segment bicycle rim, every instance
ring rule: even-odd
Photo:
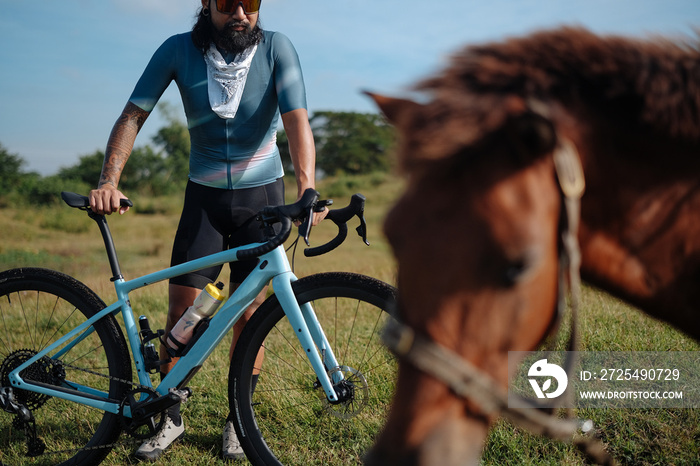
[[[316,275],[299,280],[293,286],[299,303],[311,303],[340,364],[339,368],[329,368],[329,372],[342,372],[352,393],[348,401],[335,405],[329,403],[286,317],[274,296],[259,309],[244,330],[233,358],[229,380],[231,411],[237,419],[237,430],[249,460],[254,464],[360,464],[363,454],[372,444],[384,423],[394,390],[397,366],[396,360],[381,344],[379,333],[389,316],[387,312],[394,299],[394,288],[376,280],[355,274],[333,273]],[[251,400],[251,380],[258,348],[264,346],[264,356],[257,385]]]
[[[26,268],[0,272],[0,386],[9,387],[9,373],[25,361],[103,308],[104,304],[96,295],[81,283],[65,275],[50,270]],[[45,453],[35,457],[28,456],[27,434],[15,415],[0,410],[0,462],[5,465],[28,464],[98,464],[111,450],[103,447],[115,441],[121,431],[118,416],[64,400],[14,388],[13,393],[14,399],[30,410],[35,420],[37,435],[45,445]],[[122,334],[114,318],[110,316],[94,324],[95,331],[63,354],[54,353],[32,365],[21,374],[26,381],[33,380],[60,387],[73,389],[81,385],[109,393],[111,398],[120,399],[128,386],[113,379],[131,380],[130,360]]]

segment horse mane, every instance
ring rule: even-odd
[[[476,125],[460,138],[462,142],[478,140],[477,135],[487,133],[499,127],[509,115],[514,104],[512,98],[518,96],[522,102],[532,98],[545,102],[557,101],[567,105],[584,106],[600,114],[624,117],[627,122],[640,125],[646,130],[695,142],[700,141],[700,40],[696,37],[684,41],[658,37],[636,39],[617,36],[598,36],[583,28],[566,27],[499,42],[468,46],[456,54],[442,73],[419,84],[417,90],[431,91],[435,97],[430,109],[434,132],[446,134],[446,130],[439,131],[435,126],[449,121],[448,114],[454,116],[457,109],[467,110],[471,115],[463,117],[461,122]],[[509,95],[511,99],[510,111],[507,104]],[[441,149],[433,148],[436,157]]]

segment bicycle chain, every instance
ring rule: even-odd
[[[115,442],[111,444],[95,446],[90,447],[86,446],[81,448],[52,451],[46,451],[41,454],[43,455],[55,455],[73,452],[77,454],[84,451],[90,451],[117,447],[115,446],[127,445],[131,445],[142,442],[144,440],[125,438],[123,441]],[[112,380],[134,387],[149,390],[153,390],[153,388],[151,387],[116,377],[100,373],[87,369],[72,365],[63,361],[58,361],[61,365],[69,368]]]

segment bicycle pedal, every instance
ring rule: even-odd
[[[168,393],[173,394],[179,398],[181,403],[185,403],[188,399],[193,393],[193,392],[189,387],[185,387],[181,389],[180,389],[171,388]]]

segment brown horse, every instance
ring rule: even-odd
[[[408,178],[407,189],[386,219],[385,231],[398,261],[399,315],[404,324],[420,336],[461,357],[505,390],[508,380],[507,351],[536,349],[547,335],[555,319],[558,297],[560,230],[568,221],[564,216],[562,188],[556,174],[553,155],[564,148],[578,152],[587,186],[580,202],[580,228],[581,277],[700,340],[700,54],[697,43],[654,38],[646,40],[598,36],[579,28],[565,28],[462,50],[441,74],[418,85],[429,97],[422,103],[374,95],[375,101],[401,134],[399,156],[401,168]],[[477,463],[489,427],[497,415],[473,397],[459,397],[445,383],[402,360],[394,403],[385,430],[367,459],[367,464],[450,465]]]

